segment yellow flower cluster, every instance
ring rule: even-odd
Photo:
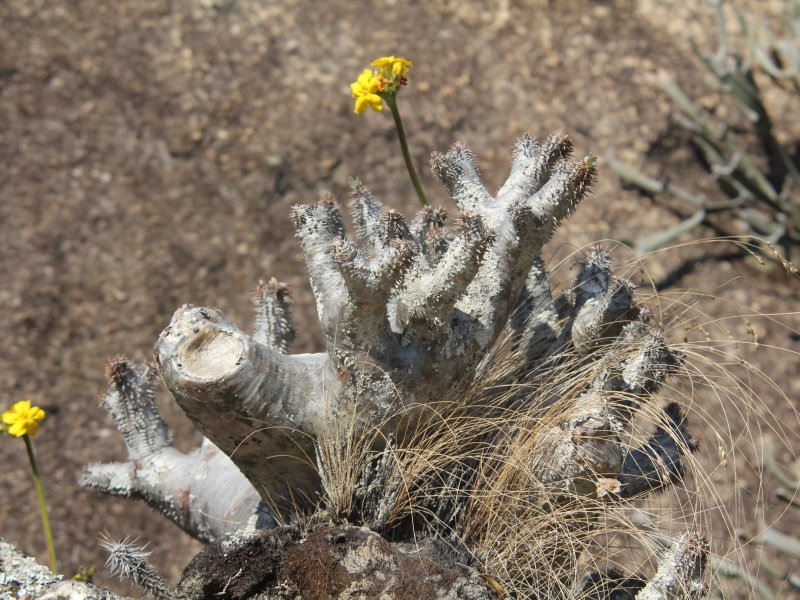
[[[25,435],[34,436],[38,430],[39,424],[46,416],[45,411],[38,407],[32,405],[31,400],[24,400],[16,403],[9,409],[2,414],[2,420],[8,433],[13,436],[20,437]]]
[[[393,56],[377,58],[370,64],[377,69],[364,69],[357,80],[350,85],[353,99],[355,97],[355,113],[362,113],[371,108],[376,111],[382,111],[384,98],[396,94],[398,88],[406,83],[408,70],[412,66],[412,62],[405,59]]]
[[[376,111],[381,111],[383,106],[383,101],[381,97],[378,93],[383,91],[384,85],[381,78],[369,69],[365,69],[355,82],[351,83],[352,96],[356,99],[355,104],[355,113],[363,113],[369,107]]]

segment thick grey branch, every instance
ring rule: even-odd
[[[326,355],[282,355],[243,333],[217,309],[186,306],[178,310],[156,344],[156,360],[163,378],[175,399],[204,435],[231,457],[266,501],[273,504],[282,515],[299,506],[314,504],[318,478],[313,465],[313,437],[318,432],[326,411],[326,392],[334,392]]]
[[[228,532],[249,526],[273,526],[276,521],[256,490],[249,483],[229,457],[206,439],[199,448],[185,455],[173,447],[166,427],[158,412],[154,397],[154,369],[143,365],[136,366],[122,358],[111,360],[108,370],[112,385],[103,402],[125,439],[130,461],[124,463],[90,464],[85,469],[79,482],[85,487],[118,496],[140,498],[192,535],[202,540],[210,541]]]

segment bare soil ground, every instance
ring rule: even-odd
[[[555,257],[600,239],[633,239],[678,221],[673,211],[622,187],[602,161],[611,154],[715,194],[683,140],[669,132],[670,105],[654,82],[667,72],[690,93],[709,99],[702,68],[689,50],[689,34],[712,45],[713,17],[708,5],[670,0],[423,2],[200,0],[132,0],[127,2],[3,0],[0,11],[0,405],[31,397],[49,416],[35,442],[47,488],[62,571],[73,574],[82,564],[99,566],[98,582],[125,592],[101,570],[105,558],[95,542],[100,532],[149,540],[153,560],[173,582],[200,545],[142,505],[81,490],[75,480],[86,462],[123,459],[123,443],[98,403],[106,359],[121,352],[136,360],[149,360],[155,338],[181,303],[217,306],[242,324],[251,321],[248,295],[260,278],[274,276],[293,286],[298,334],[294,352],[320,349],[313,301],[288,215],[290,206],[329,192],[344,201],[348,176],[359,177],[388,205],[410,214],[416,206],[388,114],[353,115],[348,83],[376,56],[394,53],[414,60],[411,82],[400,98],[416,163],[424,166],[430,153],[462,139],[476,152],[487,183],[494,189],[505,179],[513,141],[525,130],[541,136],[563,129],[573,137],[578,153],[600,155],[600,179],[594,191],[549,246]],[[709,320],[756,311],[781,317],[730,321],[734,336],[761,342],[758,352],[742,343],[743,355],[792,399],[798,394],[798,282],[777,270],[763,274],[740,262],[712,261],[701,264],[678,282],[680,286],[712,291],[727,300],[701,299]],[[45,562],[46,552],[22,443],[0,439],[0,535]],[[770,477],[761,497],[756,453],[744,449],[739,460],[712,465],[725,502],[742,497],[741,529],[756,534],[755,505],[763,499],[770,523],[784,511],[769,493],[776,484]],[[800,442],[794,408],[762,379],[750,381],[764,405],[761,416],[784,426],[790,445]],[[703,244],[664,254],[646,264],[657,280],[689,258],[727,250]],[[198,435],[163,392],[163,410],[182,449],[197,443]],[[757,17],[774,17],[781,2],[738,2]],[[761,433],[736,416],[739,406],[725,415],[743,438],[760,439]],[[797,115],[778,106],[777,120],[786,134],[800,129]],[[446,194],[423,168],[423,182],[436,203],[446,203]],[[711,430],[697,423],[712,455],[725,455]],[[787,513],[777,524],[784,532],[800,534],[800,519]],[[678,316],[669,324],[677,337],[686,326]],[[787,465],[793,458],[785,448],[777,457]]]

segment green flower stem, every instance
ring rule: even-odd
[[[395,94],[384,96],[384,99],[390,108],[394,119],[405,163],[420,203],[424,206],[428,206],[429,204],[423,190],[419,179],[411,159],[404,128],[397,105],[396,96]]]
[[[43,486],[37,463],[29,435],[26,434],[22,436],[25,442],[28,455],[34,478],[37,494],[48,551],[50,563],[50,567],[53,573],[57,575],[57,567],[52,532],[45,500]]]

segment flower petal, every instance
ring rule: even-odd
[[[355,102],[354,112],[358,113],[362,113],[366,111],[367,105],[367,100],[365,95],[358,95]]]
[[[27,429],[26,429],[24,421],[21,420],[16,422],[8,428],[8,433],[16,437],[21,437],[26,434]]]
[[[383,100],[379,95],[375,94],[370,94],[365,97],[370,106],[373,110],[378,112],[382,111],[383,105]]]

